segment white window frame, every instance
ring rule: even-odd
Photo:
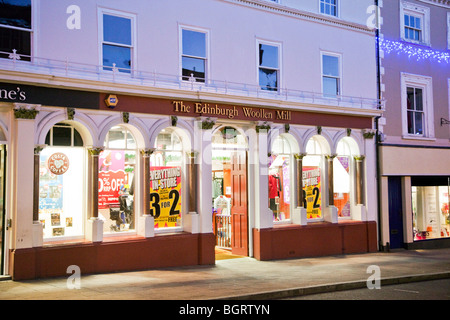
[[[447,12],[447,47],[450,51],[450,12]]]
[[[34,60],[33,59],[36,55],[36,51],[35,38],[37,38],[38,28],[35,26],[38,26],[39,14],[38,16],[39,8],[39,1],[33,0],[31,0],[31,28],[29,29],[19,27],[4,25],[0,25],[3,28],[16,30],[20,31],[29,32],[30,36],[30,61]],[[15,49],[16,48],[12,48],[11,50]],[[29,61],[24,60],[27,62]],[[22,53],[17,53],[20,54]]]
[[[182,63],[182,59],[184,55],[183,52],[183,41],[182,30],[188,30],[196,32],[205,33],[205,47],[206,53],[205,51],[206,56],[205,58],[201,57],[185,55],[189,57],[205,60],[205,77],[204,82],[197,82],[200,84],[204,83],[208,83],[209,79],[211,79],[210,74],[210,32],[208,29],[197,27],[185,25],[178,25],[179,38],[179,70],[180,80],[184,82],[191,82],[188,80],[183,80],[183,76],[182,71],[183,67]]]
[[[318,0],[318,10],[319,14],[325,15],[326,16],[339,18],[340,16],[340,9],[341,5],[340,4],[340,0],[336,0],[336,13],[335,15],[329,14],[326,13],[321,11],[321,3],[325,0]],[[325,5],[327,5],[326,3]]]
[[[419,44],[430,46],[430,8],[425,6],[419,5],[404,1],[400,1],[400,31],[401,39],[404,41]],[[421,41],[416,41],[411,39],[407,39],[405,33],[405,27],[404,18],[405,14],[406,14],[421,18]]]
[[[103,72],[112,72],[109,70],[105,70],[103,67],[103,44],[108,44],[115,45],[123,47],[128,47],[131,51],[130,58],[131,56],[130,74],[132,74],[134,70],[138,69],[137,64],[137,55],[136,32],[136,22],[137,18],[135,14],[104,8],[98,8],[98,34],[99,44],[98,46],[99,66],[101,66],[100,70]],[[119,17],[129,19],[131,20],[131,45],[126,45],[114,43],[106,42],[103,39],[103,17],[105,14]],[[127,73],[121,72],[120,74],[126,75]]]
[[[431,77],[405,73],[401,73],[401,95],[402,117],[402,138],[405,139],[430,140],[435,140],[434,120],[434,116],[432,79]],[[424,117],[423,126],[424,126],[422,135],[408,134],[407,109],[407,87],[410,87],[422,89],[423,97],[423,111]]]
[[[277,92],[279,93],[282,87],[282,79],[281,75],[282,65],[282,46],[280,42],[270,41],[269,40],[257,39],[256,44],[256,78],[258,90],[270,92]],[[276,47],[277,47],[278,51],[278,68],[262,67],[263,68],[267,69],[276,70],[277,72],[277,89],[272,91],[263,90],[260,85],[259,78],[259,69],[261,68],[260,64],[259,49],[259,45],[261,44]]]
[[[343,76],[342,59],[342,55],[343,54],[334,52],[326,51],[321,51],[320,54],[321,78],[320,76],[321,86],[321,92],[324,97],[333,98],[339,97],[343,95]],[[338,86],[338,95],[334,96],[325,95],[324,91],[323,82],[324,75],[323,72],[323,57],[324,55],[337,57],[339,62],[338,71],[339,69]]]

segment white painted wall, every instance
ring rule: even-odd
[[[246,2],[218,0],[176,0],[154,1],[80,0],[76,1],[81,13],[81,29],[67,29],[66,22],[70,15],[66,13],[66,8],[74,2],[70,0],[42,0],[37,8],[39,10],[34,44],[37,56],[46,58],[98,65],[101,61],[99,46],[100,42],[98,28],[98,9],[108,8],[136,15],[135,45],[136,55],[135,66],[139,71],[154,72],[171,75],[180,75],[179,25],[198,27],[209,31],[210,68],[209,79],[257,85],[257,39],[272,41],[281,44],[281,72],[280,87],[285,88],[317,93],[321,92],[321,71],[320,50],[331,51],[342,55],[342,95],[369,98],[376,98],[376,73],[375,42],[373,34],[339,24],[330,24],[316,19],[312,20],[255,7],[244,5]],[[340,0],[342,21],[346,20],[364,25],[368,17],[366,9],[372,1],[364,0]],[[318,0],[297,1],[291,0],[282,0],[281,5],[291,5],[312,12],[318,13]]]

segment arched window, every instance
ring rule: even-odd
[[[272,144],[271,155],[269,165],[269,206],[274,214],[274,221],[286,221],[290,220],[292,208],[294,208],[293,203],[293,195],[292,190],[294,190],[293,171],[293,149],[292,142],[287,138],[291,136],[287,134],[281,134],[275,138]]]
[[[155,142],[155,149],[150,158],[150,213],[154,216],[156,229],[167,228],[173,229],[174,228],[179,229],[182,225],[182,210],[183,188],[184,160],[182,139],[175,129],[171,128],[165,128],[159,134]]]
[[[104,226],[104,233],[114,233],[135,230],[134,199],[134,180],[136,165],[136,142],[132,134],[127,128],[120,126],[116,126],[111,128],[106,137],[104,144],[105,149],[99,154],[99,216],[105,221]]]
[[[351,189],[352,185],[351,181],[352,167],[352,153],[350,145],[352,138],[346,137],[339,141],[336,150],[337,155],[333,161],[333,180],[334,202],[334,206],[336,206],[338,210],[338,218],[351,218]]]
[[[86,174],[85,150],[83,147],[83,139],[79,133],[73,125],[66,123],[58,123],[51,128],[46,137],[45,141],[48,146],[41,151],[40,156],[39,187],[39,219],[44,227],[44,240],[48,241],[57,239],[68,238],[80,238],[84,236],[85,207],[86,201],[85,188]]]
[[[304,207],[307,211],[307,219],[323,219],[322,208],[321,202],[322,204],[323,166],[323,157],[326,151],[324,147],[324,138],[318,136],[314,136],[307,142],[306,151],[307,155],[303,159],[303,170],[302,174],[303,182],[303,191]]]

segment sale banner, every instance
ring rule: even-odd
[[[179,225],[179,221],[181,218],[181,167],[173,167],[161,166],[159,167],[151,167],[150,172],[150,214],[153,215],[155,222],[155,228],[174,227]]]
[[[304,166],[303,169],[303,193],[306,205],[307,217],[309,219],[317,219],[322,217],[321,208],[321,190],[320,171],[320,167],[310,166],[312,167]]]
[[[118,151],[104,150],[99,156],[99,180],[98,187],[99,209],[108,209],[110,204],[115,204],[119,203],[119,192],[127,182],[126,179],[126,174],[124,170],[125,164],[125,156],[124,151]]]

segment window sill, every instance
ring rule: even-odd
[[[434,138],[423,136],[408,135],[404,135],[403,134],[402,139],[407,140],[412,140],[429,141],[436,141],[436,138]]]

